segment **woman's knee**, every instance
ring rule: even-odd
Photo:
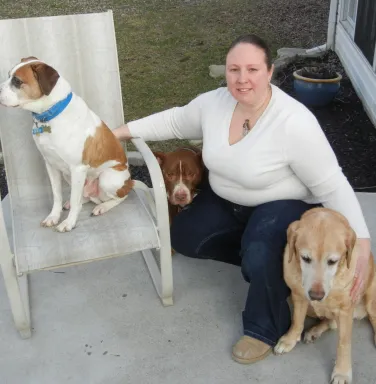
[[[259,241],[251,241],[246,249],[242,249],[241,254],[241,271],[244,278],[247,282],[258,280],[271,282],[274,280],[278,280],[282,277],[283,267],[283,249],[279,247],[275,247],[271,246],[270,242],[261,240]]]
[[[203,258],[200,251],[201,251],[202,246],[206,241],[208,235],[201,226],[197,223],[193,223],[189,215],[184,215],[186,214],[182,213],[177,215],[172,222],[170,229],[171,247],[177,252],[185,256],[195,258]]]
[[[243,232],[237,226],[213,227],[204,223],[192,222],[189,217],[182,214],[175,217],[170,229],[171,243],[172,248],[177,252],[185,256],[196,258],[209,259],[213,259],[239,265],[240,241]]]
[[[177,252],[186,256],[191,257],[198,257],[196,254],[197,249],[197,245],[200,240],[198,239],[194,229],[190,228],[190,223],[185,220],[181,220],[178,214],[173,220],[170,229],[171,247]]]

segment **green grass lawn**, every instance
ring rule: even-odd
[[[129,121],[170,107],[184,104],[200,93],[216,88],[219,84],[219,80],[210,77],[208,68],[209,64],[223,64],[226,51],[231,41],[240,34],[248,32],[256,32],[267,38],[275,52],[281,45],[290,43],[285,36],[269,32],[263,28],[263,23],[257,14],[259,0],[127,0],[111,1],[107,0],[99,2],[86,0],[80,1],[32,0],[20,0],[16,3],[12,0],[0,0],[0,18],[10,18],[57,15],[62,14],[97,12],[112,9],[114,13],[124,105],[125,120]],[[167,149],[176,145],[175,141],[160,143],[149,143],[153,149]]]

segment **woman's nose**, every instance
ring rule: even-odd
[[[241,83],[247,82],[247,72],[242,70],[240,72],[239,70],[238,82]]]

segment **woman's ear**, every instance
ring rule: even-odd
[[[275,67],[273,63],[269,71],[269,83],[270,83],[273,77]]]

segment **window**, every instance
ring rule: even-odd
[[[354,41],[359,48],[362,52],[372,67],[374,63],[375,50],[376,44],[376,0],[358,0],[358,5],[356,15],[356,20],[354,37]]]
[[[355,26],[356,20],[357,9],[357,5],[358,1],[356,0],[347,0],[347,20],[352,24]]]
[[[342,25],[372,67],[376,72],[376,0],[342,0],[340,3],[340,21]]]
[[[358,1],[362,1],[360,0],[344,0],[340,3],[341,5],[341,20],[342,24],[346,30],[352,38],[354,37],[356,21],[358,4]]]

